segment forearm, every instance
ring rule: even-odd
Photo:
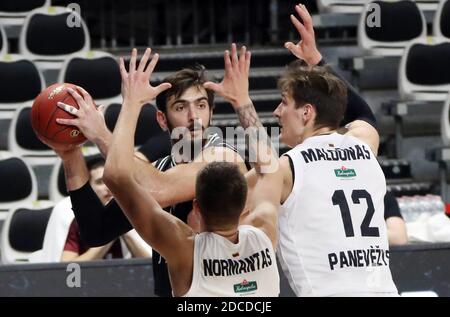
[[[63,164],[65,174],[67,191],[71,191],[76,190],[82,187],[89,179],[89,173],[87,169],[86,164],[80,148],[66,155],[62,155],[61,157]]]
[[[84,186],[77,190],[69,192],[72,204],[72,208],[79,226],[80,234],[84,241],[90,246],[101,246],[117,238],[132,229],[132,226],[114,199],[109,202],[105,207],[87,182]]]
[[[121,111],[112,137],[111,146],[106,160],[104,178],[107,185],[112,191],[119,190],[122,185],[122,179],[127,178],[134,177],[135,165],[139,160],[134,156],[134,136],[136,129],[137,122],[140,111],[140,108],[133,104],[129,104],[123,103]]]
[[[251,102],[245,105],[235,108],[241,125],[246,131],[248,138],[248,145],[250,157],[250,162],[253,166],[258,174],[266,172],[275,172],[278,167],[278,158],[273,148],[271,140],[262,124],[252,103]]]
[[[90,248],[86,252],[82,254],[77,256],[71,252],[64,251],[62,255],[61,260],[63,262],[67,262],[69,261],[74,262],[87,261],[98,260],[103,259],[111,247],[112,246],[112,242],[103,246]]]
[[[152,250],[150,246],[148,246],[142,238],[141,239],[135,231],[135,235],[131,235],[131,232],[128,233],[122,236],[125,243],[127,247],[131,253],[134,258],[147,258],[152,256]]]
[[[107,128],[106,130],[95,138],[93,140],[94,144],[95,143],[103,157],[106,158],[108,154],[112,139],[112,134]]]

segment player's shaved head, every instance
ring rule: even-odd
[[[247,184],[244,176],[240,171],[237,165],[225,162],[214,162],[205,166],[199,173],[196,180],[196,197],[199,207],[204,219],[205,223],[208,228],[222,228],[231,225],[237,224],[241,213],[244,208],[247,196]]]

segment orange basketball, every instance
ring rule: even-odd
[[[75,85],[67,83],[59,83],[48,87],[39,94],[34,101],[31,112],[31,121],[33,129],[38,136],[47,141],[60,144],[80,144],[86,141],[85,136],[81,133],[77,127],[64,125],[55,122],[57,118],[72,119],[76,117],[57,106],[57,102],[62,102],[78,109],[79,108],[75,100],[66,88],[71,88],[76,91],[82,96],[82,95]]]

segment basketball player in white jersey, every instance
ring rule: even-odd
[[[280,159],[280,169],[283,176],[283,183],[280,198],[279,238],[278,255],[291,286],[297,296],[398,296],[389,267],[389,254],[386,227],[383,216],[384,212],[383,200],[386,190],[386,181],[376,158],[379,140],[378,132],[367,120],[355,120],[349,124],[347,133],[341,134],[337,132],[345,112],[347,100],[347,86],[326,67],[314,66],[321,61],[321,56],[316,48],[311,17],[304,6],[298,5],[296,9],[303,21],[303,25],[292,15],[292,21],[301,35],[302,41],[297,44],[287,43],[286,47],[298,57],[304,59],[310,66],[298,61],[290,65],[278,83],[282,93],[282,101],[273,114],[279,119],[281,129],[280,140],[293,148]],[[231,102],[240,118],[247,118],[243,128],[261,126],[246,88],[238,85],[226,77],[221,84],[206,83],[205,86]],[[249,185],[253,176],[251,171],[247,176]],[[235,99],[241,100],[239,104],[233,103]]]
[[[149,191],[147,184],[141,184],[136,174],[140,171],[134,160],[134,136],[139,113],[146,100],[152,100],[159,92],[149,84],[151,72],[144,69],[151,52],[147,50],[136,70],[136,54],[132,55],[129,74],[121,63],[124,101],[113,136],[105,168],[104,180],[129,220],[143,238],[166,259],[169,272],[173,295],[178,296],[279,296],[279,279],[274,250],[277,243],[277,217],[282,176],[279,172],[268,174],[256,173],[255,193],[252,197],[255,208],[245,215],[244,222],[251,225],[238,225],[245,205],[247,194],[247,186],[244,176],[235,164],[224,162],[217,162],[206,165],[197,175],[195,192],[196,198],[193,203],[194,211],[201,220],[202,233],[198,234],[184,222],[163,210],[153,196],[158,193]],[[237,66],[227,69],[226,76],[233,77],[237,84],[248,87],[248,75],[251,55],[244,48],[239,59],[234,54],[232,60],[228,55],[228,64]],[[270,144],[263,140],[260,147],[262,153],[272,153]],[[264,159],[260,164],[258,152],[256,166],[258,171],[262,170]],[[150,65],[157,63],[153,58]]]

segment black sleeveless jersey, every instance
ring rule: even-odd
[[[152,258],[155,288],[155,295],[168,297],[172,296],[172,291],[170,283],[167,265],[165,259],[157,252],[153,250]],[[178,218],[187,224],[187,218],[192,209],[192,201],[188,201],[165,208],[165,210]],[[223,141],[223,139],[216,134],[208,136],[208,140],[203,147],[203,149],[213,146],[220,147],[227,147],[237,153],[237,149]],[[159,171],[165,171],[177,165],[172,156],[169,155],[156,161],[155,166]]]

